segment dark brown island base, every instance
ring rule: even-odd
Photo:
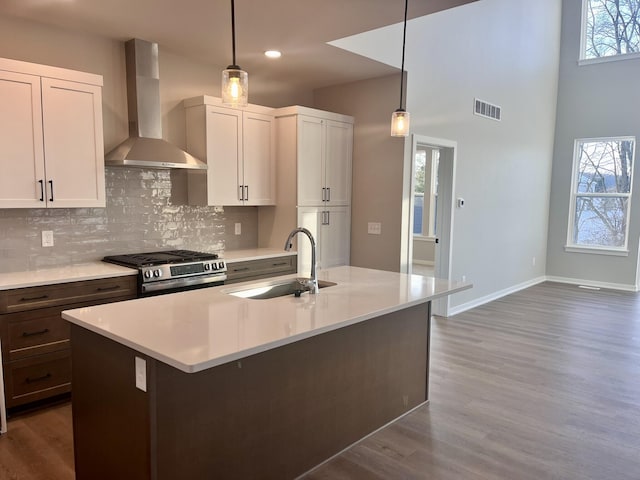
[[[294,479],[370,433],[427,401],[428,391],[431,298],[407,301],[408,305],[346,325],[328,328],[321,309],[330,310],[331,295],[340,295],[339,285],[347,283],[344,275],[328,275],[339,286],[322,289],[317,299],[294,298],[263,300],[233,298],[235,302],[253,305],[269,303],[282,314],[289,307],[274,307],[273,301],[298,302],[297,309],[315,310],[314,326],[319,332],[288,343],[245,355],[192,373],[151,356],[147,346],[138,350],[113,337],[118,328],[111,324],[104,327],[107,335],[94,325],[71,319],[72,395],[76,476],[77,480],[126,479],[134,480],[271,479]],[[64,313],[66,319],[98,318],[112,311],[79,309]],[[445,282],[446,286],[430,296],[442,296],[470,286]],[[179,301],[204,294],[186,291]],[[138,310],[143,299],[113,305],[132,304]],[[354,308],[362,302],[362,298],[346,302]],[[360,297],[364,290],[352,289],[351,294]],[[143,373],[135,369],[141,365],[144,360]],[[193,328],[185,317],[185,328]]]

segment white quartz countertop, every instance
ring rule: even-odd
[[[228,263],[256,260],[279,257],[292,256],[298,253],[294,251],[285,251],[284,249],[266,248],[257,248],[255,249],[231,250],[225,251],[221,256]]]
[[[188,373],[197,372],[300,340],[445,296],[472,287],[469,283],[452,282],[426,277],[351,267],[338,267],[319,271],[319,279],[334,282],[338,285],[321,289],[318,295],[304,293],[299,299],[292,295],[269,299],[246,299],[227,294],[252,285],[264,285],[296,277],[290,274],[266,281],[256,281],[189,291],[63,311],[62,316],[67,320]]]
[[[0,290],[6,290],[18,288],[64,283],[77,281],[90,280],[123,276],[136,275],[138,270],[106,263],[100,261],[85,263],[59,267],[53,267],[30,271],[4,273],[0,273]]]

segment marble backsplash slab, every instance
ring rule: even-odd
[[[22,271],[98,260],[108,254],[131,253],[174,248],[218,252],[230,249],[255,248],[257,244],[257,207],[199,207],[173,203],[171,171],[114,167],[107,167],[106,172],[106,208],[46,209],[0,209],[0,272]],[[41,234],[42,230],[52,230],[54,235],[54,247],[41,247]],[[234,223],[242,223],[242,235],[234,236]]]

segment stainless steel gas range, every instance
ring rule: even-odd
[[[224,284],[227,269],[226,263],[215,254],[185,250],[171,250],[165,251],[109,256],[104,257],[103,261],[119,265],[138,269],[138,296],[142,297],[215,286]]]

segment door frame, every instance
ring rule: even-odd
[[[401,262],[400,269],[402,273],[412,273],[414,202],[413,196],[415,156],[418,144],[441,149],[438,174],[439,178],[438,205],[438,237],[439,243],[436,252],[434,276],[441,279],[450,280],[452,276],[452,250],[455,203],[454,199],[457,150],[457,141],[432,137],[416,134],[412,134],[405,142],[405,147],[403,185],[403,217],[401,236]],[[436,315],[447,317],[450,309],[450,296],[434,301],[432,312]]]

